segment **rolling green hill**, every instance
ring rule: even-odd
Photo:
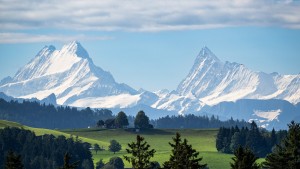
[[[96,140],[100,140],[109,143],[110,140],[114,139],[118,141],[122,146],[122,150],[114,154],[108,151],[107,152],[108,146],[99,144],[104,147],[105,151],[98,152],[96,155],[93,150],[93,158],[96,163],[101,157],[107,163],[110,157],[116,156],[123,157],[126,153],[127,144],[135,140],[137,134],[142,135],[146,140],[156,151],[154,158],[151,160],[157,161],[161,164],[168,160],[171,152],[171,148],[168,143],[168,142],[172,141],[172,137],[174,137],[176,132],[179,132],[182,136],[182,138],[187,138],[189,144],[192,144],[195,149],[200,152],[200,154],[203,158],[203,162],[208,164],[211,169],[218,169],[220,168],[225,169],[230,167],[229,163],[230,163],[232,155],[225,154],[217,152],[215,145],[215,138],[218,131],[217,129],[207,129],[203,130],[199,129],[181,129],[183,130],[165,129],[164,130],[156,129],[142,131],[138,133],[121,129],[109,129],[111,130],[103,129],[86,129],[82,130],[65,130],[64,132],[71,134],[80,136],[86,138],[90,138]],[[125,164],[128,168],[131,165],[124,161]]]
[[[14,122],[4,120],[0,120],[0,128],[9,127],[15,127],[22,128],[24,129],[33,131],[37,136],[47,134],[51,134],[55,136],[63,135],[68,138],[69,137],[74,137],[76,136],[67,133],[56,130],[45,129],[41,128],[36,128],[27,126]],[[102,140],[96,140],[89,138],[80,137],[78,138],[84,142],[87,142],[91,144],[95,144],[96,143],[100,145],[109,145],[109,143],[101,141]]]
[[[187,138],[189,144],[192,144],[195,149],[200,152],[200,156],[203,157],[203,162],[208,164],[210,169],[223,169],[230,168],[230,164],[232,155],[220,153],[216,151],[215,144],[216,137],[218,130],[216,129],[180,129],[182,130],[174,129],[153,129],[149,130],[141,131],[137,133],[133,131],[121,129],[89,129],[67,130],[63,130],[61,131],[37,128],[34,128],[22,125],[18,123],[8,121],[0,120],[0,128],[9,127],[18,127],[34,131],[36,135],[51,134],[56,135],[54,136],[63,135],[67,137],[78,136],[83,141],[93,144],[97,143],[106,150],[101,151],[96,154],[93,150],[92,152],[95,164],[100,159],[104,159],[104,162],[108,162],[111,157],[116,156],[123,157],[126,153],[127,144],[135,140],[137,134],[142,135],[146,140],[156,151],[154,158],[151,160],[158,161],[161,165],[164,161],[168,160],[171,152],[171,148],[168,143],[168,142],[172,141],[172,137],[174,137],[176,132],[179,132],[182,136],[182,138]],[[109,141],[113,139],[117,140],[122,146],[122,150],[114,154],[108,150]],[[124,161],[126,167],[130,167],[130,164]],[[262,159],[258,160],[262,162]]]

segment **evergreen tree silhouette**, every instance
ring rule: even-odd
[[[130,149],[126,149],[127,153],[131,154],[133,156],[129,157],[130,156],[124,156],[125,160],[132,164],[132,168],[137,169],[147,169],[151,168],[151,165],[150,158],[154,156],[154,153],[157,152],[153,149],[150,150],[150,146],[144,139],[144,138],[139,135],[137,135],[136,140],[136,142],[133,142],[129,144],[128,145]]]
[[[203,158],[198,158],[199,152],[192,148],[193,147],[186,142],[188,142],[187,139],[181,140],[181,137],[179,133],[176,133],[176,137],[174,139],[173,137],[174,144],[169,142],[170,146],[173,148],[170,157],[169,161],[166,161],[163,165],[165,169],[201,169],[206,167],[206,164],[200,164],[200,162],[202,159]]]
[[[23,169],[24,167],[21,161],[21,156],[16,154],[12,151],[9,151],[6,158],[6,161],[4,169]]]
[[[59,168],[62,169],[76,169],[78,167],[79,161],[73,162],[75,163],[70,164],[70,160],[71,158],[68,152],[66,154],[65,152],[64,159],[64,163],[63,167]]]
[[[299,169],[300,167],[300,124],[293,121],[288,125],[289,128],[288,133],[285,139],[282,140],[280,144],[275,147],[274,152],[273,152],[266,157],[266,161],[263,164],[265,168],[274,169],[280,168],[295,169]]]
[[[234,163],[230,163],[231,168],[234,169],[259,169],[259,165],[256,162],[256,160],[259,158],[254,155],[254,153],[248,148],[244,148],[241,146],[240,146],[234,151],[234,155],[236,155],[232,158],[233,162]]]

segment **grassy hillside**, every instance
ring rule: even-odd
[[[0,128],[11,127],[15,127],[22,128],[27,130],[31,130],[32,131],[37,135],[51,134],[55,136],[63,135],[68,138],[71,137],[71,134],[70,134],[63,132],[55,130],[46,129],[40,128],[35,128],[19,124],[19,123],[4,120],[0,120]],[[97,140],[89,138],[79,137],[79,139],[85,142],[87,142],[93,144],[98,143],[96,144],[103,145],[109,145],[109,143],[101,141],[102,140]],[[74,135],[73,137],[75,137]]]
[[[142,135],[146,140],[156,151],[154,158],[151,160],[158,161],[161,165],[164,161],[168,160],[171,152],[171,148],[168,143],[172,141],[172,137],[174,137],[176,132],[179,132],[182,136],[182,138],[187,138],[189,144],[192,144],[195,149],[200,152],[200,156],[203,157],[203,162],[208,164],[210,169],[225,169],[230,168],[230,164],[232,155],[220,153],[216,151],[215,144],[215,140],[218,130],[216,129],[207,129],[203,130],[199,129],[184,129],[180,130],[170,129],[165,129],[163,130],[157,129],[142,131],[138,133],[131,131],[120,129],[90,129],[68,130],[59,131],[46,129],[27,127],[29,126],[24,126],[18,123],[0,120],[0,129],[9,126],[14,127],[18,127],[34,131],[36,135],[51,134],[56,135],[54,136],[63,135],[68,137],[72,136],[70,135],[77,136],[83,141],[93,144],[97,143],[106,150],[96,153],[92,151],[95,164],[100,159],[104,159],[104,162],[108,162],[111,157],[116,156],[123,157],[126,153],[127,144],[135,140],[137,134]],[[122,150],[114,154],[108,150],[109,141],[113,139],[117,140],[122,146]],[[130,167],[130,164],[124,160],[126,167]],[[262,162],[262,159],[258,160]]]
[[[126,153],[127,144],[135,140],[137,134],[142,135],[151,146],[153,148],[157,151],[153,159],[151,159],[157,161],[161,164],[168,160],[171,152],[171,148],[168,143],[168,142],[172,141],[172,137],[174,137],[176,132],[179,132],[182,136],[182,138],[187,138],[189,143],[193,145],[196,150],[200,151],[200,154],[203,158],[203,162],[208,164],[208,166],[212,169],[222,168],[225,169],[230,167],[229,163],[231,160],[232,155],[218,153],[215,147],[215,138],[217,134],[218,129],[208,129],[204,130],[198,129],[197,130],[187,129],[178,130],[170,129],[162,130],[156,129],[144,131],[137,133],[120,129],[113,129],[109,130],[105,129],[87,129],[85,130],[65,130],[64,132],[71,134],[102,141],[109,143],[110,140],[114,139],[118,141],[122,146],[122,150],[114,154],[111,152],[107,151],[108,147],[109,146],[100,144],[101,148],[104,145],[105,151],[98,152],[98,154],[93,153],[94,161],[97,162],[101,157],[106,163],[111,157],[116,156],[123,157]],[[125,166],[130,167],[130,163],[129,165],[125,160]]]

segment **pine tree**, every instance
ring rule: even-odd
[[[147,169],[151,167],[151,165],[150,158],[154,156],[154,153],[157,152],[153,149],[149,150],[150,146],[144,139],[144,138],[139,135],[137,135],[136,142],[133,142],[129,144],[128,145],[130,149],[126,149],[127,153],[131,154],[132,155],[131,157],[127,156],[124,156],[125,160],[132,164],[132,168],[137,169]]]
[[[231,141],[230,148],[233,153],[239,146],[243,146],[242,141],[242,136],[240,132],[236,132],[231,138]]]
[[[205,168],[206,166],[206,164],[200,164],[200,162],[202,159],[203,158],[198,158],[199,152],[198,152],[194,149],[193,149],[191,145],[187,144],[187,140],[185,138],[183,142],[182,143],[181,137],[179,133],[176,133],[176,137],[174,139],[173,137],[174,145],[173,143],[169,143],[172,148],[172,153],[170,157],[169,161],[167,161],[163,164],[164,168],[169,169],[198,169]]]
[[[246,146],[250,148],[253,152],[256,155],[260,157],[265,157],[268,151],[268,147],[265,140],[264,139],[261,134],[257,125],[254,121],[252,121],[250,130],[249,131],[246,137]]]
[[[251,150],[247,148],[245,149],[241,146],[239,146],[234,152],[235,157],[232,158],[233,162],[234,163],[230,163],[231,168],[234,169],[259,169],[259,165],[256,162],[256,160],[259,158],[255,156]]]
[[[6,158],[6,161],[4,169],[23,169],[24,167],[21,161],[21,156],[19,155],[17,155],[11,151],[9,151]]]
[[[70,160],[71,158],[68,152],[66,154],[65,152],[64,159],[64,163],[63,167],[59,168],[62,169],[76,169],[78,167],[79,161],[73,162],[75,163],[70,164]]]
[[[300,124],[293,121],[288,125],[289,129],[286,138],[281,141],[281,144],[277,145],[274,151],[266,157],[266,162],[264,163],[264,167],[272,169],[282,168],[295,169],[299,169],[300,167]]]
[[[224,134],[222,142],[223,148],[222,147],[221,152],[226,153],[232,153],[231,149],[230,148],[231,140],[232,136],[231,133],[232,135],[232,130],[229,128],[225,128],[224,130]]]
[[[225,136],[224,137],[225,133],[224,130],[226,129],[223,127],[221,127],[218,132],[216,140],[216,147],[218,151],[221,151],[223,148],[223,140]]]
[[[277,141],[275,129],[273,128],[271,133],[270,140],[270,149],[272,149],[272,148],[276,143]]]
[[[263,164],[264,168],[271,169],[282,169],[287,167],[287,163],[289,159],[286,155],[285,150],[280,146],[276,146],[272,153],[268,155],[267,154],[266,160]]]

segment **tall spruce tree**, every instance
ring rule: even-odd
[[[261,134],[257,125],[254,121],[252,121],[250,130],[249,131],[246,137],[246,146],[249,147],[256,156],[263,157],[267,154],[268,148],[266,142]]]
[[[276,145],[277,140],[276,135],[275,129],[273,127],[270,138],[270,143],[269,141],[270,145],[270,149],[272,149],[273,146]]]
[[[222,150],[224,146],[223,145],[223,140],[225,136],[225,128],[224,127],[220,127],[217,135],[216,142],[216,147],[218,151],[221,151]]]
[[[12,151],[9,151],[7,155],[4,169],[23,169],[24,167],[21,161],[21,156],[16,154]]]
[[[300,167],[300,124],[293,121],[288,125],[289,128],[288,133],[285,139],[283,139],[279,145],[277,145],[273,152],[266,157],[266,162],[264,162],[264,167],[266,168],[273,169],[282,168],[295,169],[299,169]]]
[[[129,149],[126,149],[127,153],[131,154],[133,156],[124,156],[125,160],[132,164],[132,168],[137,169],[147,169],[151,168],[151,165],[150,158],[154,156],[154,153],[157,152],[153,149],[150,150],[150,146],[144,139],[144,138],[139,135],[137,135],[136,140],[136,142],[128,143]]]
[[[243,146],[242,139],[244,138],[242,137],[240,132],[236,132],[231,138],[231,141],[230,148],[233,153],[239,146]]]
[[[176,133],[176,137],[174,139],[173,137],[174,144],[169,142],[170,146],[173,148],[170,157],[169,161],[166,161],[163,165],[165,169],[201,169],[206,167],[206,164],[200,164],[200,162],[202,159],[203,158],[198,158],[199,152],[192,148],[192,145],[187,144],[187,140],[185,138],[183,142],[182,143],[181,137],[179,133]]]
[[[254,155],[254,153],[248,148],[244,148],[241,146],[240,146],[234,151],[234,155],[236,155],[232,158],[233,162],[234,163],[230,163],[231,168],[234,169],[259,169],[259,165],[256,162],[256,160],[259,158]]]
[[[70,156],[68,152],[66,154],[65,152],[64,159],[64,163],[63,167],[60,167],[60,169],[76,169],[78,167],[79,163],[79,161],[78,161],[71,163],[70,162],[71,157]]]

